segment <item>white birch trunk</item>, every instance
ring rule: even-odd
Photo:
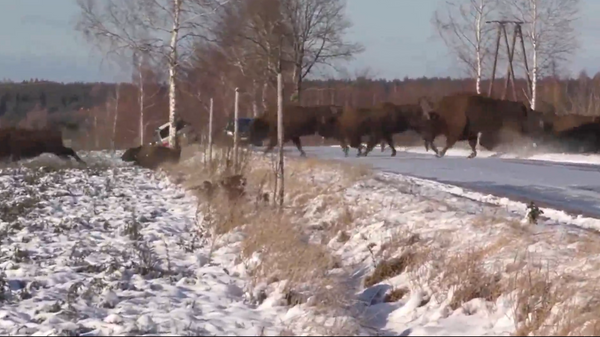
[[[233,141],[233,145],[234,169],[237,170],[238,166],[238,130],[239,124],[238,126],[239,108],[239,88],[235,87],[234,108],[234,124]]]
[[[283,206],[284,192],[284,167],[283,144],[284,137],[283,116],[283,81],[281,71],[277,75],[277,130],[278,136],[279,158],[278,170],[277,179],[277,185],[278,191],[277,191],[279,206]]]
[[[252,85],[252,104],[253,116],[255,119],[258,115],[258,111],[257,92],[257,81],[255,80],[253,80]]]
[[[533,21],[531,24],[532,52],[532,61],[531,96],[531,109],[535,110],[536,106],[537,87],[538,71],[538,42],[537,29],[536,29],[538,17],[537,6],[537,0],[532,0],[532,15]]]
[[[142,66],[142,62],[140,59],[139,66],[139,105],[140,109],[139,124],[139,136],[140,146],[144,145],[145,127],[144,115],[145,105],[145,99],[144,84]]]
[[[477,66],[476,73],[476,90],[477,94],[481,94],[481,89],[482,67],[482,54],[481,50],[482,38],[482,31],[484,8],[484,0],[480,0],[479,5],[477,9],[476,30],[476,68]]]
[[[267,109],[267,102],[268,88],[268,84],[265,80],[265,83],[263,83],[262,94],[261,92],[262,106],[262,112],[265,112]]]
[[[208,136],[208,159],[211,164],[212,162],[212,155],[213,135],[213,106],[214,108],[213,98],[211,98],[210,101],[209,115]]]
[[[119,111],[120,90],[120,83],[118,83],[116,87],[115,100],[115,104],[113,121],[112,134],[112,139],[111,143],[112,151],[115,152],[116,148],[116,140],[115,142],[116,134],[116,130]]]
[[[177,108],[177,60],[177,44],[180,22],[180,13],[182,0],[174,0],[174,20],[171,35],[169,60],[168,64],[169,70],[169,148],[176,148],[176,136],[177,132],[176,128]]]
[[[99,135],[97,123],[97,116],[94,112],[94,148],[96,151],[99,147]]]

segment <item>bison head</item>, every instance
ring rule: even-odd
[[[130,148],[125,151],[121,157],[122,160],[128,162],[132,162],[136,160],[137,156],[140,151],[142,147],[143,146],[140,146],[136,147]]]

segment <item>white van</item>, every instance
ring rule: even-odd
[[[177,135],[179,138],[180,145],[185,145],[194,142],[198,141],[198,135],[194,131],[192,126],[182,120],[178,120],[176,123]],[[169,130],[169,121],[156,129],[154,135],[154,144],[156,144],[164,146],[168,146]]]

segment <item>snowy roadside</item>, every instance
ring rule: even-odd
[[[171,178],[127,165],[100,152],[84,156],[93,168],[52,170],[26,169],[0,171],[0,189],[12,207],[1,207],[0,267],[4,271],[0,315],[0,333],[45,335],[71,332],[90,335],[163,334],[227,334],[234,335],[325,334],[482,335],[537,331],[550,327],[573,331],[596,319],[600,302],[570,303],[576,292],[594,300],[600,242],[595,234],[548,220],[531,226],[520,222],[523,216],[504,208],[481,203],[402,176],[375,173],[339,162],[289,158],[286,173],[286,212],[281,216],[255,198],[272,188],[272,166],[264,156],[252,157],[246,170],[248,201],[234,202],[216,198],[207,201],[182,189],[196,187],[209,177],[196,156],[176,168]],[[212,223],[211,236],[207,241],[193,235]],[[169,182],[182,177],[181,187]],[[555,323],[555,318],[571,319]]]
[[[51,166],[64,166],[57,158],[41,158],[28,162],[30,168],[0,169],[0,190],[2,194],[1,221],[0,267],[4,273],[0,279],[0,333],[6,334],[52,335],[70,333],[94,335],[169,334],[199,335],[212,334],[243,334],[276,333],[282,329],[270,324],[284,311],[269,308],[257,309],[243,301],[244,280],[229,270],[237,256],[235,249],[228,247],[209,253],[208,247],[194,247],[197,201],[195,197],[158,174],[128,165],[104,153],[82,155],[86,162],[93,163],[89,169],[67,168],[57,170],[36,168],[36,161],[50,162]]]

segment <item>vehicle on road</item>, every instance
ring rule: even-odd
[[[249,129],[252,122],[254,118],[247,118],[243,117],[238,119],[238,136],[240,141],[249,143]],[[225,134],[233,139],[234,129],[234,121],[230,120],[226,126],[224,130]],[[258,146],[262,146],[262,142],[256,142],[251,145]]]
[[[177,137],[179,137],[179,143],[182,145],[186,145],[193,142],[197,142],[199,138],[192,126],[188,123],[182,120],[178,120],[176,123]],[[154,144],[156,144],[164,146],[168,146],[169,129],[169,121],[156,129],[154,135]]]

